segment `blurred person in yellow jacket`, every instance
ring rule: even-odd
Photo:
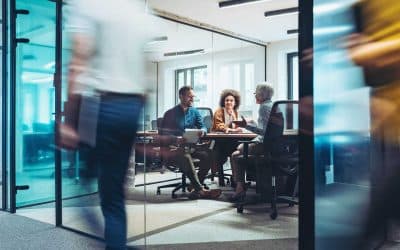
[[[400,219],[400,166],[400,17],[400,0],[360,0],[355,6],[357,22],[360,32],[350,36],[347,42],[351,59],[357,64],[363,67],[366,84],[371,87],[370,107],[371,125],[371,158],[372,162],[371,183],[372,187],[370,207],[365,230],[365,240],[369,239],[385,227],[388,219]]]

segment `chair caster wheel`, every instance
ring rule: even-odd
[[[270,218],[273,220],[275,220],[277,217],[277,212],[273,212],[270,214]]]
[[[161,191],[159,190],[157,190],[156,194],[159,195],[161,194]]]
[[[237,213],[243,213],[243,205],[238,205],[237,208]]]
[[[177,195],[175,194],[173,194],[171,195],[173,199],[176,199],[177,197]]]

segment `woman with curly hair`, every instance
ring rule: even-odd
[[[238,119],[238,109],[240,105],[240,95],[238,91],[231,89],[227,89],[222,91],[219,102],[220,108],[217,109],[214,114],[213,119],[212,131],[217,132],[223,132],[227,133],[232,132],[240,132],[243,130],[240,128],[236,128],[232,121]]]
[[[242,132],[242,128],[237,127],[231,122],[238,119],[238,109],[240,105],[240,95],[238,91],[231,89],[227,89],[222,91],[219,103],[220,107],[214,112],[212,130],[214,132],[235,133]],[[237,146],[236,143],[226,143],[220,140],[216,142],[214,152],[215,152],[214,159],[215,164],[213,164],[212,168],[212,172],[216,173],[218,169],[218,166],[223,165],[226,161],[228,156],[230,156]]]

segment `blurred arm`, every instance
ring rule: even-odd
[[[350,56],[353,61],[357,64],[363,66],[373,66],[382,67],[396,63],[400,63],[400,38],[396,38],[398,39],[386,40],[388,41],[371,42],[356,46],[350,49]]]
[[[68,78],[68,94],[72,94],[76,88],[76,82],[77,76],[81,74],[85,70],[87,66],[88,60],[92,54],[94,45],[91,37],[82,33],[74,33],[72,37],[72,54],[70,63],[69,67]]]

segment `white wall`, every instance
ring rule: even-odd
[[[253,93],[255,84],[264,81],[264,69],[265,51],[264,47],[253,45],[252,46],[233,49],[227,51],[211,53],[202,55],[186,57],[181,59],[172,60],[159,62],[159,116],[162,116],[164,112],[175,105],[175,78],[174,73],[176,69],[207,65],[209,81],[212,83],[209,98],[210,101],[209,106],[214,110],[218,107],[219,95],[223,87],[218,84],[219,70],[223,65],[236,62],[243,62],[252,61],[255,65],[255,73],[253,86],[249,88]],[[245,93],[241,93],[242,99]],[[258,108],[254,105],[254,111]]]
[[[291,52],[298,52],[298,38],[282,41],[270,43],[267,47],[267,81],[273,85],[275,92],[273,100],[287,99],[287,54]]]

